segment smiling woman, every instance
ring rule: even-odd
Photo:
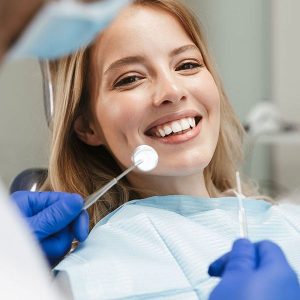
[[[43,189],[71,191],[86,196],[109,181],[130,164],[130,155],[135,147],[141,144],[149,144],[157,150],[160,160],[158,167],[150,174],[145,175],[138,172],[133,172],[110,192],[106,194],[102,201],[90,211],[94,224],[102,217],[128,200],[154,195],[182,194],[204,196],[218,196],[235,187],[235,172],[242,157],[241,149],[243,134],[243,130],[230,105],[209,56],[204,38],[195,19],[188,10],[176,1],[134,1],[133,5],[124,10],[119,16],[99,37],[92,47],[84,50],[62,60],[52,63],[56,100],[56,109],[53,125],[53,143],[49,171],[49,177]],[[248,194],[252,192],[245,183],[244,189]]]
[[[233,111],[214,68],[201,32],[194,17],[177,0],[138,0],[122,11],[90,48],[82,50],[71,56],[52,63],[51,67],[54,79],[55,101],[55,113],[53,121],[53,139],[48,178],[42,189],[75,192],[85,197],[111,180],[131,165],[130,155],[138,145],[147,144],[157,151],[159,158],[158,166],[148,174],[135,169],[104,195],[97,204],[89,209],[93,229],[87,240],[61,262],[56,268],[59,278],[66,276],[74,299],[162,299],[206,299],[216,282],[207,275],[208,264],[227,250],[239,234],[238,197],[226,197],[235,186],[235,173],[241,163],[243,130]],[[300,250],[299,227],[294,214],[300,208],[290,207],[275,207],[264,201],[248,198],[244,205],[251,225],[250,234],[252,240],[271,239],[283,247],[295,270],[300,270]],[[248,196],[253,196],[255,192],[245,181],[241,189]]]

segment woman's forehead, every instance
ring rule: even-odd
[[[122,11],[122,12],[112,24],[106,29],[98,40],[97,45],[98,60],[105,64],[121,57],[136,55],[140,55],[143,53],[149,53],[152,51],[159,51],[159,53],[170,51],[183,45],[193,43],[181,24],[179,22],[172,14],[158,8],[139,6],[133,5]]]

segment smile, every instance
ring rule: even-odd
[[[150,137],[165,143],[179,143],[184,142],[191,139],[197,135],[200,131],[200,124],[203,117],[199,115],[197,116],[187,116],[179,118],[175,120],[169,121],[163,123],[159,122],[159,124],[152,127],[144,133]]]
[[[172,135],[179,135],[189,131],[193,129],[199,122],[201,118],[202,117],[190,117],[186,118],[182,118],[182,119],[170,122],[151,128],[146,134],[150,136],[163,137],[169,136]]]

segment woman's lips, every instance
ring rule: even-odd
[[[185,142],[192,139],[197,136],[200,132],[202,123],[202,117],[198,117],[197,119],[196,117],[196,126],[192,128],[181,131],[176,133],[172,133],[163,137],[162,136],[152,135],[147,135],[151,138],[159,142],[161,142],[167,144],[177,144]]]
[[[165,135],[168,135],[172,132],[176,133],[177,132],[182,131],[189,128],[190,126],[193,127],[195,126],[195,122],[202,118],[202,115],[198,113],[193,110],[187,110],[189,111],[184,111],[170,114],[162,117],[151,123],[145,130],[145,134],[150,136],[152,135],[156,135],[155,133],[155,128],[157,132],[158,130],[159,129],[164,129],[164,127],[169,127],[173,130],[171,131],[166,131]]]
[[[196,121],[194,117],[187,117],[185,118],[181,118],[181,119],[170,122],[165,123],[151,128],[150,130],[146,132],[146,134],[152,136],[163,137],[167,136],[171,134],[179,134],[190,129],[195,127],[196,125]]]
[[[183,111],[175,113],[171,113],[160,118],[148,125],[144,132],[147,134],[151,129],[157,126],[161,126],[165,124],[185,118],[189,118],[202,117],[202,115],[194,110],[185,110],[187,111]]]

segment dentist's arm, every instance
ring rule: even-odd
[[[52,266],[59,262],[70,249],[73,241],[75,239],[81,242],[87,239],[89,223],[89,217],[86,211],[82,210],[84,201],[79,195],[59,192],[34,192],[22,191],[11,194],[12,198],[19,208],[21,212],[25,217],[27,222],[29,225],[31,230],[40,243],[42,249],[47,257],[49,262]]]
[[[220,282],[213,291],[210,296],[209,300],[254,300],[300,300],[300,286],[296,275],[288,263],[281,249],[275,244],[269,241],[264,241],[253,244],[249,241],[245,239],[240,239],[235,242],[231,252],[226,254],[211,264],[208,272],[211,276],[222,277]]]

